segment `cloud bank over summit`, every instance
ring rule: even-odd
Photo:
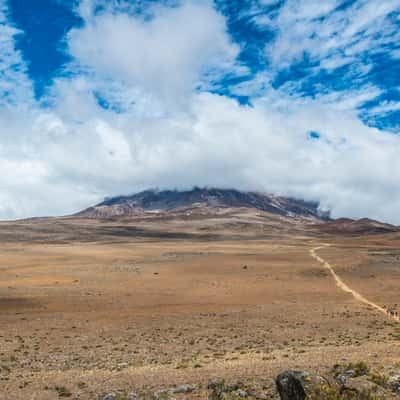
[[[393,67],[400,66],[399,32],[400,8],[397,1],[385,0],[380,2],[327,0],[322,6],[307,0],[230,2],[190,1],[145,2],[84,0],[71,7],[69,2],[51,0],[79,21],[64,32],[55,47],[65,58],[38,93],[39,80],[32,72],[35,60],[27,58],[27,50],[19,44],[29,35],[29,26],[18,22],[15,1],[0,1],[0,219],[72,213],[95,203],[105,196],[130,193],[152,187],[186,189],[195,186],[231,187],[239,189],[262,191],[320,201],[323,207],[332,209],[332,216],[369,217],[400,224],[400,188],[397,181],[400,174],[400,143],[398,119],[400,91],[400,75],[393,72]]]

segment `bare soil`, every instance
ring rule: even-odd
[[[38,220],[0,224],[0,399],[52,399],[67,396],[73,399],[97,399],[109,392],[149,392],[182,384],[196,384],[200,389],[184,398],[203,398],[207,381],[214,378],[245,382],[258,388],[266,398],[275,398],[273,378],[285,369],[298,368],[325,374],[336,363],[365,361],[371,365],[394,364],[400,361],[400,324],[341,290],[320,263],[310,256],[310,249],[326,243],[331,245],[318,251],[347,285],[379,305],[397,309],[399,303],[400,253],[400,235],[334,236],[317,234],[309,227],[257,214],[229,215],[188,220],[163,219],[128,221]]]

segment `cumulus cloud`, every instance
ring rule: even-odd
[[[218,14],[209,2],[190,2],[185,2],[179,7],[154,6],[150,16],[125,13],[103,12],[98,15],[91,14],[86,6],[82,15],[85,17],[85,26],[69,32],[67,40],[70,53],[78,64],[101,79],[117,79],[140,90],[140,96],[152,96],[170,104],[183,103],[186,96],[191,93],[198,83],[203,73],[211,69],[227,70],[231,68],[238,53],[238,46],[232,43],[226,32],[225,20],[222,15]]]
[[[178,6],[158,6],[151,10],[150,16],[106,8],[99,13],[93,13],[93,2],[85,1],[79,9],[86,22],[66,35],[67,46],[74,59],[67,69],[72,75],[56,79],[46,99],[50,107],[20,101],[0,113],[0,167],[2,172],[0,196],[0,218],[8,218],[71,213],[94,203],[107,195],[124,194],[152,187],[180,189],[203,185],[265,191],[320,201],[323,207],[332,209],[334,216],[372,217],[399,223],[400,192],[398,186],[400,140],[397,136],[363,125],[357,114],[357,104],[379,94],[374,86],[346,93],[332,93],[308,98],[297,96],[286,87],[273,89],[268,74],[258,82],[250,82],[237,91],[257,92],[250,105],[241,105],[230,97],[198,89],[198,83],[207,79],[222,67],[238,68],[236,57],[238,50],[228,35],[224,18],[207,2],[185,2]],[[318,17],[332,9],[336,4],[332,2],[307,13],[304,18]],[[19,56],[9,38],[11,57]],[[25,104],[26,110],[21,118],[20,104]],[[317,132],[319,137],[311,137],[309,132]],[[387,103],[386,107],[395,108],[395,104]],[[26,80],[22,65],[20,72]],[[23,91],[30,93],[24,84]]]

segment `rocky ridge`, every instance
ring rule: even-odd
[[[257,192],[244,192],[232,189],[202,188],[196,188],[186,191],[166,190],[162,191],[154,190],[148,190],[129,196],[121,196],[104,199],[106,200],[77,214],[78,217],[97,218],[108,218],[132,215],[140,215],[144,213],[167,213],[172,211],[203,207],[212,209],[225,208],[250,208],[286,217],[301,218],[321,221],[329,219],[329,214],[320,210],[318,203]]]

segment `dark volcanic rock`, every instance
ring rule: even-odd
[[[270,194],[254,192],[242,192],[234,189],[197,188],[187,191],[175,191],[167,190],[163,191],[149,190],[129,196],[121,196],[106,199],[97,205],[81,212],[78,216],[97,218],[104,218],[116,216],[131,215],[154,211],[164,212],[201,205],[207,207],[238,208],[242,207],[247,208],[251,208],[283,216],[318,219],[319,220],[328,219],[328,215],[320,212],[318,203],[283,197]]]
[[[312,375],[304,371],[287,371],[282,373],[277,377],[276,382],[277,387],[281,400],[305,400],[309,396],[317,389],[324,386],[329,386],[327,381],[323,378],[317,375]]]

